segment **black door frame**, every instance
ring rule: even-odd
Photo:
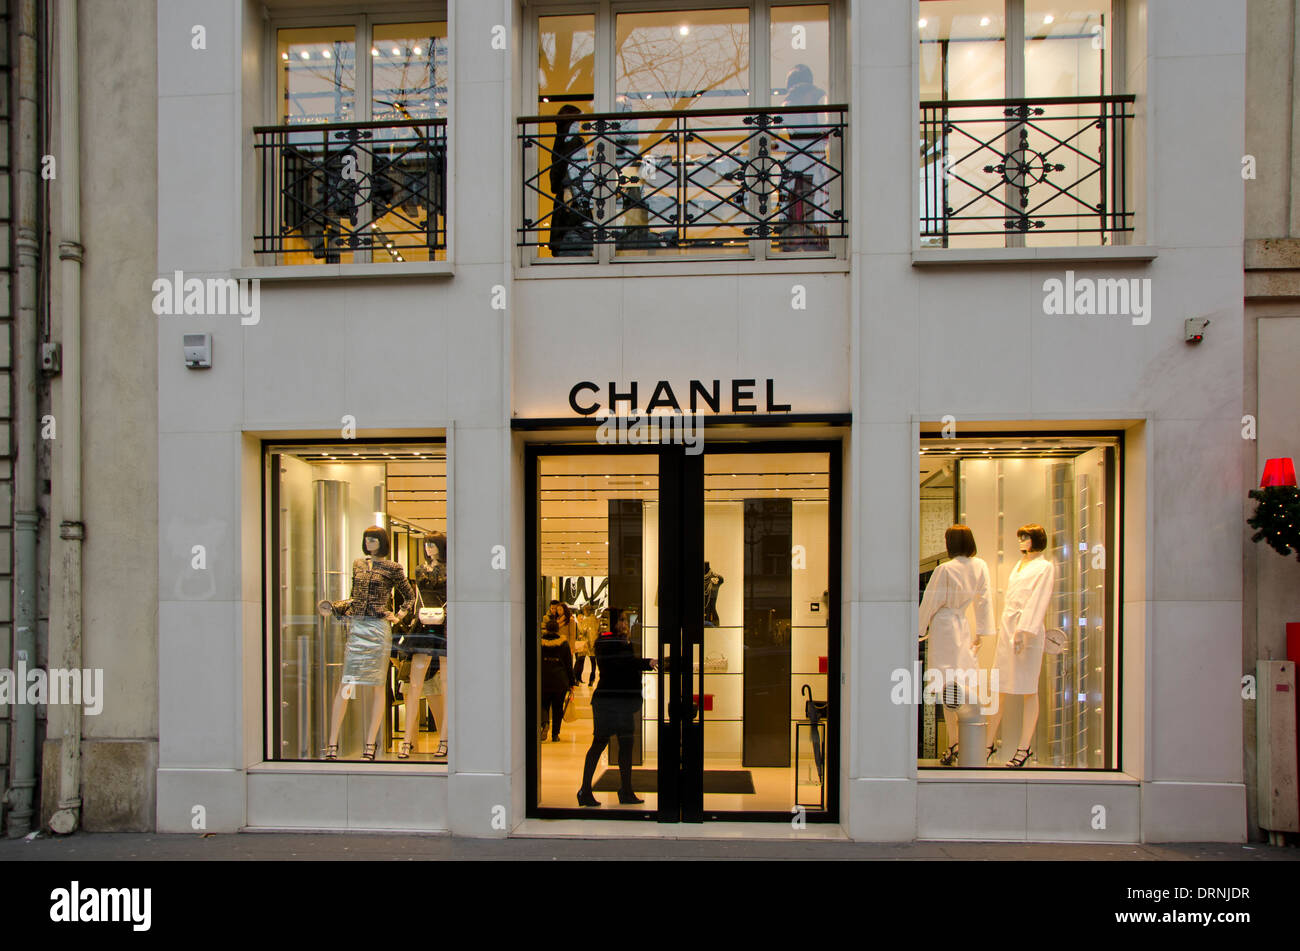
[[[692,698],[696,690],[695,652],[703,655],[703,589],[692,573],[681,571],[683,565],[704,564],[704,454],[688,455],[680,445],[622,446],[567,442],[526,444],[524,490],[526,603],[525,608],[526,816],[530,818],[598,818],[628,821],[688,822],[721,821],[789,822],[793,811],[706,811],[703,806],[703,720],[697,717]],[[657,695],[658,749],[658,810],[593,809],[538,805],[538,639],[528,635],[538,627],[536,585],[539,574],[538,459],[545,455],[603,455],[657,455],[659,467],[659,616],[657,630],[660,665]],[[842,563],[842,436],[821,439],[744,441],[720,439],[709,442],[703,452],[714,454],[823,452],[829,455],[828,554],[828,651],[827,698],[832,712],[826,727],[826,810],[804,814],[805,822],[839,822],[841,638],[840,586]],[[675,510],[678,518],[664,517]]]

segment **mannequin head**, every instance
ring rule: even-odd
[[[446,559],[446,536],[439,533],[426,536],[423,543],[425,555],[426,559],[434,560],[445,563]]]
[[[1042,526],[1035,523],[1028,523],[1017,529],[1017,537],[1019,541],[1019,548],[1022,553],[1031,554],[1042,552],[1046,549],[1047,541],[1046,531]]]
[[[366,555],[379,558],[387,558],[390,552],[390,545],[388,533],[383,527],[375,525],[367,528],[363,534],[363,550]]]
[[[970,528],[964,525],[956,524],[947,529],[945,535],[945,541],[948,557],[953,558],[961,556],[970,557],[976,556],[977,550],[973,534]]]

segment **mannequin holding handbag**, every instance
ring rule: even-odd
[[[446,678],[446,602],[447,598],[446,539],[443,534],[425,536],[423,543],[425,561],[415,568],[412,579],[417,601],[401,640],[395,645],[394,652],[399,661],[399,678],[407,683],[404,699],[404,719],[406,734],[399,746],[398,759],[408,759],[415,744],[415,737],[418,731],[420,698],[427,694],[440,739],[435,759],[446,757],[448,732],[445,716],[445,691],[431,679],[440,674]],[[409,661],[409,670],[403,678],[403,668]],[[425,690],[426,681],[435,689]]]

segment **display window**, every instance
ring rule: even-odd
[[[731,817],[833,817],[836,793],[838,616],[832,580],[838,575],[838,452],[806,444],[765,447],[713,444],[700,456],[687,456],[673,447],[656,453],[537,448],[528,462],[535,492],[528,514],[535,531],[529,569],[535,595],[530,616],[529,728],[532,810],[537,815],[617,816],[675,821]]]
[[[918,765],[925,767],[1113,770],[1118,762],[1117,719],[1119,632],[1120,447],[1118,437],[1035,435],[976,438],[922,438],[920,452],[918,660],[899,697],[919,702]]]
[[[446,139],[450,70],[448,34],[445,18],[391,23],[378,16],[362,16],[323,25],[286,26],[276,30],[275,109],[279,126],[259,147],[270,166],[266,171],[277,233],[272,244],[279,264],[415,262],[445,258]]]
[[[816,110],[842,98],[830,40],[842,11],[828,3],[758,3],[736,5],[692,3],[646,9],[644,5],[616,3],[582,4],[552,16],[542,6],[534,24],[537,68],[536,117],[522,121],[525,215],[520,246],[535,248],[530,260],[607,260],[634,257],[758,257],[832,252],[832,239],[843,235],[842,110]]]
[[[447,474],[445,443],[359,444],[355,441],[329,445],[300,443],[266,448],[267,693],[266,752],[268,760],[445,763],[447,756],[446,687],[451,657],[447,641],[456,624],[448,609]]]

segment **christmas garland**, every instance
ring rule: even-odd
[[[1300,561],[1300,488],[1293,486],[1273,486],[1250,491],[1249,496],[1258,501],[1256,512],[1246,523],[1257,531],[1252,537],[1253,542],[1264,540],[1275,550],[1283,556],[1289,555],[1294,550]]]

